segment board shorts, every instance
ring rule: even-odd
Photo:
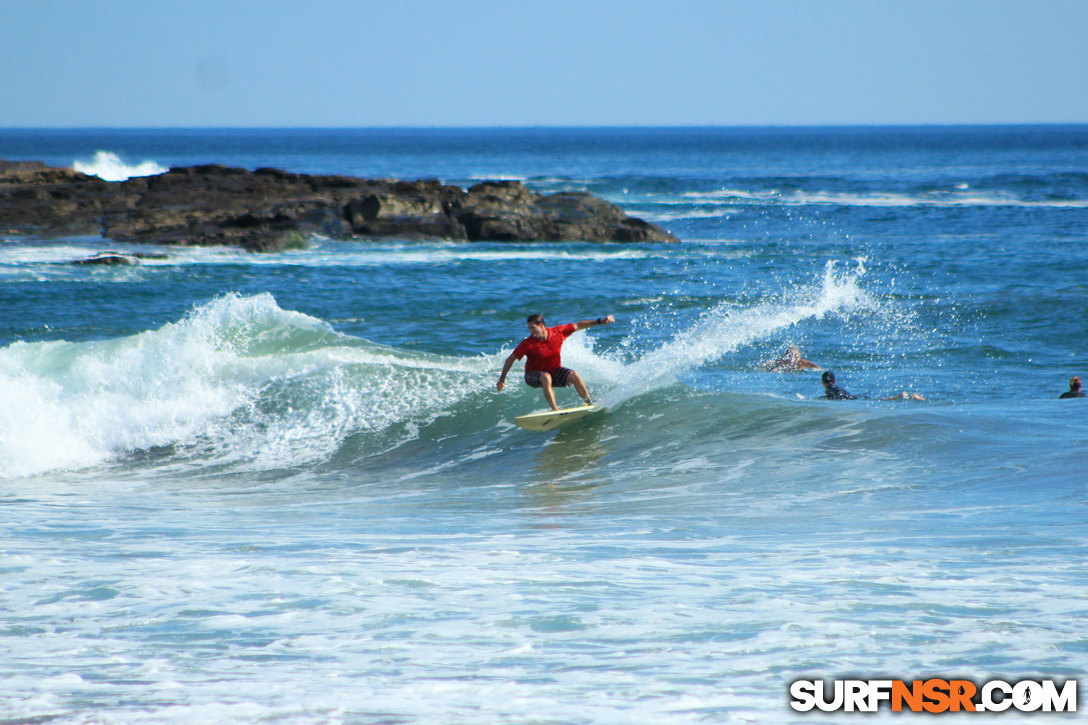
[[[573,372],[570,368],[560,367],[548,372],[550,372],[553,387],[563,388],[569,385],[569,376]],[[524,378],[526,383],[530,386],[536,388],[542,388],[541,378],[545,371],[526,371]]]

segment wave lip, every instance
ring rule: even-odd
[[[149,160],[133,165],[125,164],[117,154],[108,151],[98,150],[91,161],[87,162],[76,160],[73,164],[73,169],[78,172],[98,177],[108,181],[123,181],[134,177],[151,176],[166,173],[169,169]]]

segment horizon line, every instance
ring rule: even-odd
[[[214,125],[204,126],[192,125],[170,126],[164,125],[102,126],[98,125],[78,126],[16,126],[0,127],[0,132],[17,131],[246,131],[250,130],[271,131],[324,131],[463,130],[467,131],[482,130],[500,131],[507,130],[746,130],[762,129],[783,130],[816,129],[920,129],[1060,127],[1088,126],[1088,121],[1047,121],[1043,122],[976,122],[874,123],[804,124],[730,124],[634,125],[383,125],[364,126],[314,125],[280,126]]]

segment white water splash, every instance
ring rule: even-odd
[[[131,165],[124,163],[118,155],[113,152],[98,150],[91,162],[75,161],[73,167],[75,171],[89,175],[97,176],[107,181],[123,181],[133,177],[150,176],[165,173],[169,169],[147,159],[139,164]]]
[[[840,271],[835,262],[827,262],[820,285],[798,290],[793,294],[794,302],[768,302],[749,307],[741,307],[733,303],[724,303],[707,312],[693,325],[677,334],[672,340],[610,376],[628,382],[604,396],[604,404],[611,407],[650,390],[673,383],[679,375],[717,359],[744,346],[770,337],[805,320],[823,318],[827,315],[845,315],[855,311],[874,307],[877,302],[859,286],[858,281],[865,274],[864,259],[858,258],[852,271]]]
[[[484,386],[484,377],[490,378],[489,361],[408,354],[339,335],[321,320],[280,308],[269,293],[248,297],[229,295],[197,308],[185,319],[134,336],[82,343],[62,342],[14,343],[0,352],[0,480],[106,464],[133,452],[168,446],[200,446],[217,461],[252,471],[322,460],[355,431],[378,431],[397,423],[435,416]]]

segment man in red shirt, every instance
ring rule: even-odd
[[[558,410],[553,388],[573,385],[587,405],[593,404],[585,385],[578,373],[561,365],[560,350],[565,339],[575,332],[590,327],[615,322],[612,314],[606,317],[547,328],[542,315],[533,313],[527,320],[530,336],[521,341],[511,354],[506,358],[497,386],[499,393],[504,389],[506,377],[515,360],[527,356],[525,367],[525,382],[532,387],[541,388],[547,402],[553,410]]]

